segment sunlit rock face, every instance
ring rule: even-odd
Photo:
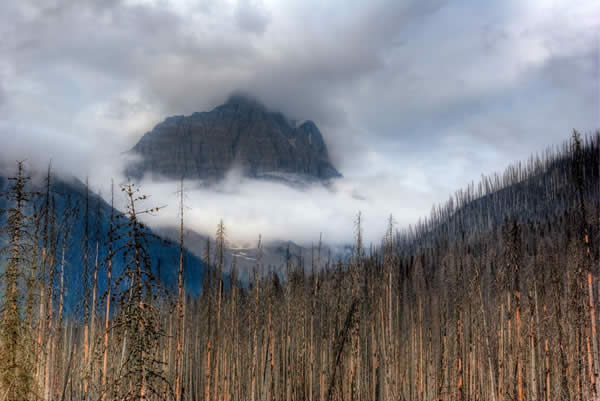
[[[288,180],[292,176],[313,180],[327,180],[341,175],[330,162],[326,145],[318,128],[312,121],[306,121],[297,126],[280,113],[268,111],[265,107],[253,99],[242,96],[233,96],[224,104],[209,112],[194,113],[189,116],[174,116],[168,118],[142,137],[131,151],[140,156],[140,160],[130,165],[127,170],[128,175],[138,178],[149,173],[156,177],[212,180],[221,180],[232,167],[240,170],[244,176]]]

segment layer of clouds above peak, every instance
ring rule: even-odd
[[[251,93],[271,109],[280,110],[293,119],[313,119],[323,132],[336,166],[346,177],[331,191],[319,187],[303,192],[242,181],[235,196],[211,195],[210,221],[213,215],[232,216],[229,224],[243,232],[290,232],[302,239],[318,237],[319,220],[348,221],[348,225],[329,235],[342,242],[352,237],[352,216],[360,209],[373,222],[392,212],[401,225],[414,222],[464,184],[568,138],[572,127],[587,132],[599,128],[599,79],[600,3],[593,0],[576,1],[404,1],[220,0],[25,0],[0,3],[0,156],[6,161],[25,158],[42,167],[50,158],[58,172],[86,177],[101,188],[119,175],[123,153],[165,116],[213,109],[235,91]],[[244,213],[243,198],[266,206]],[[280,213],[313,216],[283,221],[287,230],[282,230]],[[283,196],[288,204],[269,208]],[[208,223],[199,230],[213,232]],[[263,189],[264,197],[252,188]]]

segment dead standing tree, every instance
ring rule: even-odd
[[[184,347],[185,331],[184,322],[185,324],[184,305],[185,298],[184,289],[184,249],[184,196],[183,179],[182,179],[179,193],[180,197],[180,234],[179,265],[177,282],[178,286],[177,309],[176,347],[175,372],[175,401],[181,401],[182,372],[183,370],[182,355],[182,351]]]
[[[16,176],[9,179],[12,183],[8,191],[5,195],[12,204],[8,209],[6,225],[2,231],[7,237],[7,244],[3,251],[7,256],[6,268],[2,276],[3,289],[3,295],[0,306],[0,314],[2,321],[0,328],[0,388],[4,391],[0,395],[7,401],[19,401],[24,399],[37,398],[33,374],[37,351],[33,346],[33,340],[30,328],[24,325],[21,306],[25,297],[23,293],[21,284],[29,276],[30,262],[29,256],[34,246],[30,232],[31,216],[27,215],[26,210],[33,194],[26,189],[29,177],[25,176],[23,162],[18,162]]]
[[[166,336],[161,327],[159,320],[158,309],[154,303],[155,298],[163,291],[154,274],[149,253],[150,240],[154,237],[140,220],[140,216],[157,212],[160,208],[139,209],[138,203],[147,199],[134,184],[128,184],[121,187],[128,201],[126,212],[120,216],[123,220],[121,227],[127,241],[118,252],[122,252],[125,263],[123,271],[116,281],[116,288],[120,290],[117,295],[119,310],[112,328],[123,341],[123,352],[120,365],[117,370],[113,385],[117,385],[120,390],[117,397],[122,400],[170,399],[173,395],[171,385],[163,374],[162,368],[164,361],[158,359],[160,354],[156,352],[162,338]],[[166,383],[167,394],[163,394]]]

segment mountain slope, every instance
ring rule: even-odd
[[[85,185],[77,180],[53,179],[51,192],[56,204],[56,217],[60,233],[57,246],[57,263],[59,263],[64,236],[64,217],[69,209],[75,208],[77,212],[75,218],[68,223],[70,234],[66,242],[65,265],[65,287],[67,291],[65,300],[67,311],[77,311],[83,295],[84,283],[82,279],[84,266],[85,204]],[[96,245],[98,245],[99,272],[98,277],[98,293],[103,294],[106,288],[106,265],[105,260],[108,253],[107,238],[110,223],[111,207],[101,197],[89,191],[89,246],[88,250],[89,272],[93,270],[96,257]],[[179,245],[159,236],[150,238],[148,249],[155,275],[168,290],[175,290],[179,257]],[[186,250],[184,258],[186,271],[185,278],[187,292],[192,295],[201,293],[202,281],[205,268],[203,260]],[[113,259],[113,277],[118,277],[124,267],[123,255],[118,252]],[[43,201],[44,189],[31,185],[31,190],[41,192],[35,199],[35,204],[40,205]],[[6,177],[0,176],[0,194],[8,189],[9,182]],[[120,248],[126,240],[125,236],[115,241],[115,249]],[[8,204],[5,198],[0,197],[0,210],[5,210]],[[0,226],[5,225],[5,216],[0,214]],[[6,238],[0,236],[0,249],[4,246]],[[148,233],[156,236],[156,233],[148,228]],[[115,191],[115,196],[121,196],[121,191]],[[34,212],[30,207],[29,213]],[[115,209],[115,216],[119,213]]]
[[[581,154],[576,158],[571,140],[560,147],[547,149],[541,156],[532,157],[526,162],[519,162],[509,166],[503,173],[483,178],[478,185],[472,184],[464,189],[457,190],[446,204],[434,206],[429,217],[421,220],[411,228],[402,230],[399,236],[399,247],[405,252],[412,253],[416,250],[413,244],[419,243],[430,248],[439,247],[442,238],[451,242],[491,231],[496,227],[501,227],[507,219],[515,220],[520,223],[532,223],[545,222],[563,215],[576,204],[579,189],[573,178],[577,163],[581,163],[584,184],[581,195],[585,203],[600,212],[600,133],[582,138]]]
[[[233,96],[224,104],[209,112],[194,113],[190,116],[176,116],[168,118],[142,137],[140,141],[130,150],[142,159],[129,165],[127,175],[138,178],[148,173],[175,179],[183,177],[189,179],[220,180],[233,167],[240,168],[244,175],[254,177],[287,179],[285,175],[295,175],[313,179],[324,180],[341,176],[329,160],[328,151],[320,131],[312,121],[306,121],[297,127],[280,113],[271,112],[256,101],[243,96]]]

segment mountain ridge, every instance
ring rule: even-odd
[[[183,178],[216,181],[223,179],[229,170],[237,167],[246,177],[276,179],[293,182],[291,175],[311,180],[325,181],[342,176],[330,161],[328,150],[320,130],[312,120],[306,120],[297,126],[280,112],[268,110],[263,104],[252,98],[240,95],[233,95],[223,104],[210,111],[192,113],[188,116],[180,115],[168,117],[143,136],[129,152],[139,156],[139,160],[129,164],[126,169],[127,176],[140,179],[147,174],[173,179]]]

